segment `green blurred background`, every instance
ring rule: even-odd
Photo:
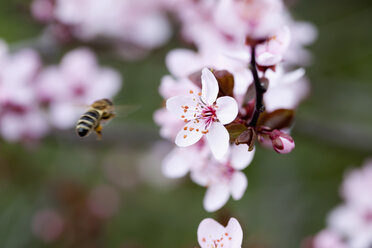
[[[98,50],[101,64],[108,65],[120,70],[126,80],[116,103],[140,107],[137,111],[117,118],[104,131],[104,139],[97,143],[93,137],[83,140],[76,138],[73,130],[52,133],[37,146],[32,148],[0,141],[0,248],[33,247],[74,247],[163,248],[168,247],[189,248],[197,246],[196,228],[203,218],[212,217],[224,223],[230,215],[239,219],[244,231],[244,247],[259,248],[297,248],[305,238],[314,234],[324,227],[327,213],[340,202],[339,187],[345,171],[361,165],[366,158],[372,154],[372,2],[368,0],[318,0],[287,1],[296,19],[310,21],[318,27],[319,39],[310,48],[314,56],[313,64],[306,70],[311,83],[311,95],[299,108],[293,135],[297,147],[290,155],[280,155],[258,147],[253,163],[245,170],[250,184],[242,200],[236,202],[232,200],[219,212],[211,214],[204,211],[202,204],[205,189],[194,184],[187,178],[177,181],[164,179],[160,172],[160,157],[154,149],[155,143],[160,151],[166,144],[159,144],[158,129],[152,121],[153,111],[161,106],[161,99],[157,92],[161,76],[167,73],[164,63],[165,54],[173,47],[183,46],[175,39],[166,47],[154,51],[145,59],[135,62],[124,62],[113,54]],[[0,37],[10,43],[15,48],[33,43],[33,39],[41,34],[42,26],[34,22],[29,14],[27,1],[15,0],[1,0],[0,5]],[[54,208],[69,220],[61,239],[51,244],[39,240],[31,233],[31,220],[36,212],[46,208]],[[100,185],[108,185],[120,194],[120,206],[117,213],[109,219],[98,219],[87,214],[83,203],[90,191]],[[45,61],[58,62],[64,51],[57,51],[54,57],[46,57]]]

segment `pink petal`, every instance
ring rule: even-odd
[[[245,168],[250,164],[253,159],[255,151],[256,150],[248,151],[248,146],[244,144],[241,145],[232,145],[231,154],[231,161],[230,161],[233,168],[237,170],[241,170]]]
[[[210,248],[213,243],[213,240],[219,239],[223,234],[224,232],[224,227],[214,220],[210,218],[206,218],[208,219],[205,219],[200,223],[197,231],[198,241],[201,248]]]
[[[218,120],[223,124],[227,124],[233,121],[236,117],[238,113],[238,108],[237,103],[234,98],[228,96],[224,96],[217,99],[216,104],[217,108],[216,113]]]
[[[190,96],[176,96],[168,99],[166,103],[166,108],[180,119],[181,119],[185,118],[189,120],[192,119],[196,119],[193,117],[194,113],[195,112],[189,111],[185,112],[185,109],[182,107],[185,106],[189,107],[189,109],[195,109],[195,105],[194,96],[188,95]]]
[[[266,52],[265,52],[257,56],[257,63],[262,66],[271,66],[279,63],[282,59],[282,55],[280,54],[274,54]]]
[[[162,171],[165,176],[169,178],[177,178],[185,176],[189,170],[191,165],[193,162],[193,157],[190,157],[186,150],[186,149],[179,148],[175,148],[164,158],[163,162]]]
[[[230,218],[228,224],[225,229],[225,237],[227,232],[229,238],[226,240],[229,240],[228,246],[226,247],[233,248],[241,248],[243,237],[243,232],[241,227],[238,221],[234,218]]]
[[[218,82],[213,74],[208,68],[204,68],[202,71],[202,77],[201,75],[202,83],[202,98],[205,103],[209,105],[212,105],[216,100],[219,90]]]
[[[231,180],[230,184],[230,188],[232,197],[234,200],[238,200],[242,198],[245,192],[248,185],[248,181],[244,173],[240,172],[235,172]]]
[[[207,187],[209,182],[210,178],[206,173],[199,170],[191,170],[190,177],[192,181],[201,186]]]
[[[194,144],[200,140],[203,135],[201,132],[203,130],[200,128],[200,124],[195,123],[191,122],[188,122],[179,132],[176,137],[175,142],[177,146],[182,147],[186,147]],[[200,130],[198,131],[195,130]]]
[[[166,57],[166,64],[171,74],[177,77],[182,77],[187,76],[192,73],[200,69],[201,67],[200,63],[200,59],[197,53],[191,50],[185,49],[175,49],[168,53]]]
[[[230,194],[228,185],[224,184],[215,184],[208,187],[208,188],[205,195],[203,203],[205,210],[209,212],[213,212],[219,209],[225,205],[229,198]]]
[[[209,129],[209,131],[206,135],[207,141],[212,153],[217,160],[218,160],[222,159],[228,150],[229,144],[229,134],[226,128],[219,122],[215,122],[213,123],[212,123]]]

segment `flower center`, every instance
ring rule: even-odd
[[[215,106],[214,105],[212,106],[204,106],[206,107],[202,108],[202,111],[199,117],[201,120],[202,118],[205,124],[205,129],[207,129],[210,125],[212,123],[216,121],[217,121],[216,112]]]

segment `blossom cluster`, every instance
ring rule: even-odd
[[[127,53],[134,49],[150,49],[155,48],[163,44],[169,39],[171,32],[171,27],[166,15],[165,9],[162,6],[161,1],[155,0],[134,0],[130,1],[114,0],[105,1],[97,0],[34,0],[31,7],[32,14],[38,21],[48,24],[47,33],[50,33],[60,40],[65,41],[74,38],[84,41],[93,41],[97,40],[121,48],[128,47]]]
[[[59,128],[64,129],[72,127],[85,107],[100,98],[112,98],[119,90],[121,86],[121,76],[112,69],[100,67],[93,52],[84,48],[73,50],[66,54],[59,65],[43,66],[41,59],[37,52],[31,49],[24,49],[11,54],[6,43],[0,40],[0,133],[3,138],[11,142],[37,140],[47,133],[51,128]]]
[[[370,160],[361,168],[349,172],[346,176],[341,188],[341,194],[345,202],[341,205],[337,207],[329,214],[327,228],[317,234],[313,241],[313,248],[369,248],[372,244],[372,161]]]
[[[163,76],[159,90],[166,102],[163,107],[154,114],[155,122],[161,127],[160,136],[175,142],[176,146],[164,159],[163,172],[167,177],[176,178],[185,176],[189,171],[193,182],[208,188],[204,200],[204,208],[208,211],[215,211],[225,205],[231,195],[233,199],[238,200],[242,198],[248,184],[245,174],[241,171],[249,165],[253,158],[257,141],[279,153],[289,153],[294,147],[294,140],[289,134],[295,110],[308,93],[308,84],[304,75],[306,71],[301,67],[309,62],[310,56],[304,47],[315,39],[316,32],[310,24],[293,20],[281,0],[255,0],[251,1],[239,0],[212,0],[208,1],[180,1],[172,5],[181,23],[181,32],[186,41],[194,45],[196,50],[180,48],[170,51],[165,59],[170,75]]]

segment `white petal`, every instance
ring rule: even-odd
[[[179,132],[176,137],[175,142],[177,146],[182,147],[186,147],[194,144],[198,141],[200,140],[203,135],[201,132],[203,130],[200,128],[200,124],[196,124],[192,122],[188,122]]]
[[[236,248],[241,248],[243,237],[243,232],[241,227],[238,221],[234,218],[230,218],[230,219],[227,226],[225,230],[225,236],[227,232],[227,235],[232,238],[230,239],[229,237],[229,242],[227,247]]]
[[[185,106],[189,107],[189,109],[195,109],[195,104],[196,106],[195,100],[194,102],[195,97],[190,95],[191,96],[176,96],[168,99],[166,103],[166,108],[175,115],[179,118],[181,119],[185,118],[189,120],[194,119],[193,114],[194,116],[194,112],[190,111],[185,112],[185,109],[182,107]]]
[[[250,164],[253,159],[255,153],[255,149],[251,151],[248,151],[248,146],[244,144],[240,144],[242,145],[232,145],[231,154],[231,164],[233,168],[237,170],[241,170],[245,168]]]
[[[200,223],[197,231],[198,241],[201,248],[210,248],[213,243],[213,240],[219,239],[223,234],[225,230],[225,228],[217,222],[210,218],[206,218],[208,219],[205,219]]]
[[[246,177],[244,173],[240,172],[235,172],[230,182],[230,188],[232,197],[234,200],[238,200],[241,199],[245,192],[248,185],[248,182]]]
[[[175,148],[164,158],[162,166],[162,171],[165,176],[171,178],[177,178],[185,176],[189,170],[191,165],[193,161],[192,158],[190,158],[189,154],[185,151],[186,149],[179,148]]]
[[[229,144],[229,134],[227,130],[222,124],[218,122],[213,122],[215,123],[212,123],[209,129],[209,131],[206,135],[207,141],[212,153],[217,160],[218,160],[222,159],[228,150]]]
[[[209,105],[212,105],[216,100],[219,90],[218,82],[213,74],[208,68],[204,68],[202,71],[202,77],[201,75],[202,83],[202,98],[205,103]]]
[[[229,198],[230,194],[228,185],[224,184],[214,184],[216,185],[211,185],[207,190],[204,199],[203,203],[205,210],[209,212],[213,212],[219,209],[225,205]]]
[[[238,107],[237,103],[234,98],[228,96],[224,96],[217,99],[216,104],[217,108],[216,113],[218,120],[223,124],[227,124],[233,121],[236,117],[238,113]]]

